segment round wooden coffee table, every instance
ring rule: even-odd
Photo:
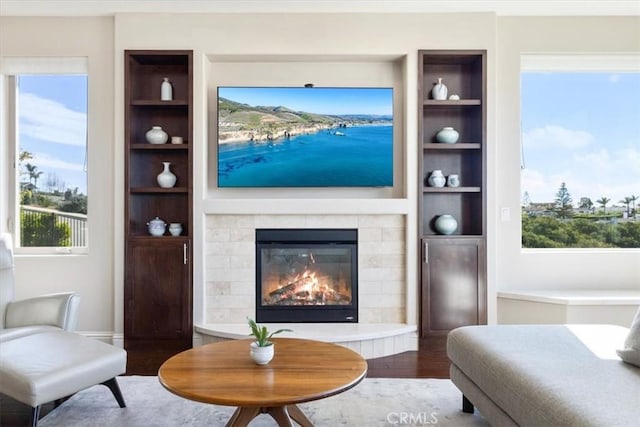
[[[275,345],[275,356],[268,365],[256,365],[249,356],[250,339],[233,340],[196,347],[173,356],[160,367],[158,374],[159,381],[167,390],[186,399],[213,404],[238,407],[226,426],[245,426],[260,413],[268,413],[276,420],[279,426],[292,426],[292,419],[302,426],[313,426],[296,404],[320,399],[343,392],[357,385],[367,374],[367,362],[354,351],[338,345],[310,340],[287,338],[272,339]]]

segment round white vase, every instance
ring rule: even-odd
[[[269,363],[273,359],[274,355],[274,350],[275,344],[271,343],[272,344],[264,347],[259,347],[255,341],[250,344],[250,355],[252,359],[256,364],[261,365],[265,365]]]
[[[161,126],[152,126],[152,128],[145,133],[145,137],[148,142],[152,144],[165,144],[168,140],[168,134],[163,130]]]
[[[163,81],[161,84],[161,100],[164,101],[169,101],[173,99],[172,86],[167,77],[163,77]]]
[[[459,175],[457,174],[452,174],[447,177],[447,186],[452,187],[458,187],[460,186],[460,182]]]
[[[170,171],[170,167],[171,163],[169,162],[162,162],[163,166],[163,171],[157,175],[157,181],[160,187],[165,188],[170,188],[174,187],[177,179],[175,174]]]
[[[182,232],[182,227],[181,223],[170,223],[169,228],[169,233],[173,236],[179,236]]]
[[[446,100],[447,98],[447,94],[448,90],[446,86],[442,82],[442,78],[438,78],[438,82],[432,89],[432,98],[435,100]]]
[[[444,127],[439,131],[437,132],[436,137],[436,141],[440,143],[454,144],[458,141],[459,137],[459,133],[452,127]]]
[[[444,187],[446,182],[446,179],[443,174],[441,170],[433,170],[427,180],[428,185],[432,187]]]
[[[457,229],[458,224],[456,219],[451,215],[445,214],[439,216],[436,220],[434,224],[436,231],[441,234],[445,235],[449,235],[454,233]]]

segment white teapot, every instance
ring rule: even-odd
[[[156,216],[155,218],[147,223],[148,229],[149,234],[153,236],[161,236],[165,234],[166,228],[166,224],[163,220]]]

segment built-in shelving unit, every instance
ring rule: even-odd
[[[422,96],[419,107],[420,169],[419,217],[421,282],[421,336],[442,335],[459,326],[486,323],[486,170],[486,51],[422,50],[419,54],[419,92]],[[459,174],[460,187],[430,187],[426,181],[433,170],[441,170],[444,175]],[[438,217],[445,214],[452,215],[459,225],[453,234],[441,235],[436,231],[435,222]],[[460,99],[435,100],[430,93],[439,78],[447,86],[448,95],[457,94]],[[460,133],[458,142],[451,144],[437,142],[436,135],[444,127],[452,127]]]
[[[191,256],[193,225],[192,196],[193,118],[193,64],[192,51],[129,50],[124,53],[125,69],[125,279],[125,346],[130,358],[143,359],[152,373],[170,355],[191,347],[193,331],[192,308],[192,263]],[[160,126],[171,136],[179,136],[184,139],[181,144],[149,144],[144,135],[153,126]],[[173,188],[163,188],[158,185],[157,176],[163,169],[163,162],[170,162],[170,169],[178,178]],[[150,236],[147,224],[156,217],[162,219],[167,225],[167,230],[163,236]],[[173,86],[173,100],[161,100],[161,84],[166,76]],[[176,237],[168,232],[168,223],[182,223],[182,233]]]

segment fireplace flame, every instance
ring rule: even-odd
[[[334,281],[328,276],[319,277],[316,272],[305,268],[304,272],[295,275],[292,279],[277,283],[277,284],[269,289],[265,289],[263,293],[263,305],[346,305],[351,303],[350,287],[346,283],[338,284],[331,286],[328,282]]]

